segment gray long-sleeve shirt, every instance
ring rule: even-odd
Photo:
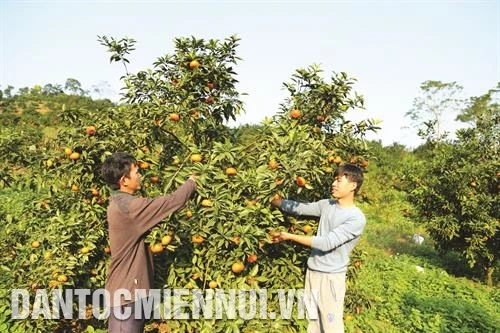
[[[366,219],[359,207],[343,208],[335,200],[329,199],[325,199],[311,203],[301,203],[289,200],[282,200],[281,210],[287,213],[305,216],[320,217],[317,235],[313,236],[311,252],[308,261],[308,267],[312,270],[330,273],[346,272],[349,261],[349,255],[357,243],[366,223]]]
[[[112,195],[107,212],[109,235],[111,251],[111,261],[108,271],[108,278],[106,284],[106,289],[110,295],[111,306],[123,305],[135,301],[135,290],[142,290],[148,293],[151,287],[153,278],[153,260],[152,255],[147,245],[144,241],[145,235],[148,231],[172,213],[182,208],[196,189],[196,183],[192,180],[188,180],[174,192],[166,196],[161,196],[153,199],[135,196],[124,192],[117,192]],[[132,299],[126,299],[122,296],[118,301],[114,302],[115,292],[121,289],[128,290]]]

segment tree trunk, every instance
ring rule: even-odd
[[[490,266],[486,268],[486,282],[487,286],[492,287],[493,285],[493,279],[492,281],[494,271],[494,267]]]

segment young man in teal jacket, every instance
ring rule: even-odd
[[[319,224],[316,236],[309,236],[293,234],[282,232],[273,234],[273,242],[277,243],[288,240],[312,248],[308,260],[305,281],[305,292],[308,297],[314,297],[318,312],[318,319],[309,319],[308,333],[325,332],[331,333],[344,332],[343,315],[343,306],[346,287],[345,283],[346,273],[349,261],[349,255],[357,243],[366,223],[365,217],[361,210],[355,206],[354,198],[363,183],[363,172],[356,166],[349,163],[340,167],[335,171],[331,191],[333,199],[326,199],[311,203],[299,203],[294,201],[277,198],[272,201],[272,205],[289,214],[319,217]]]

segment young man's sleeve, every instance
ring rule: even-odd
[[[183,208],[194,192],[196,188],[196,184],[194,180],[189,179],[174,192],[166,196],[162,196],[154,198],[135,198],[131,203],[130,212],[130,216],[134,221],[134,225],[142,233],[146,232],[164,219],[169,215],[182,208]]]
[[[330,251],[360,236],[364,228],[366,221],[364,215],[354,215],[346,220],[346,221],[331,231],[325,236],[313,236],[312,244],[311,247],[318,249],[325,252]]]
[[[310,203],[300,203],[295,201],[283,199],[281,203],[280,209],[284,212],[291,214],[305,216],[310,216],[319,217],[321,213],[321,201]]]

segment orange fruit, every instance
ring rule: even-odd
[[[199,244],[203,243],[204,241],[204,237],[198,234],[194,235],[191,238],[192,243]]]
[[[139,164],[140,169],[149,169],[150,165],[149,163],[145,161],[141,161]]]
[[[169,114],[169,120],[176,122],[178,122],[180,119],[180,115],[177,113],[173,113]]]
[[[305,178],[304,178],[300,176],[298,176],[295,181],[298,186],[301,187],[305,186],[306,182]]]
[[[78,192],[79,190],[79,186],[75,184],[73,184],[71,188],[72,191],[74,192]]]
[[[198,154],[192,154],[191,157],[191,161],[195,163],[197,162],[201,162],[203,159],[202,155]]]
[[[159,181],[159,177],[155,175],[154,175],[150,177],[151,182],[154,183],[158,183]]]
[[[311,233],[313,230],[313,228],[309,225],[305,225],[302,229],[303,232],[307,234]]]
[[[80,158],[80,154],[78,152],[74,152],[70,154],[69,157],[72,160],[78,160]]]
[[[189,210],[185,212],[186,216],[186,217],[191,218],[193,215],[193,213]]]
[[[82,254],[86,254],[90,252],[90,249],[88,247],[84,247],[80,249],[80,251]]]
[[[195,69],[199,67],[200,67],[200,63],[196,60],[192,60],[189,64],[189,68],[191,69]]]
[[[209,282],[209,288],[213,289],[217,288],[218,285],[216,281],[213,280]]]
[[[208,199],[205,199],[201,201],[201,206],[204,207],[211,207],[213,206],[213,202],[212,201]]]
[[[290,113],[291,118],[294,119],[299,119],[302,115],[301,111],[297,109],[293,109]]]
[[[237,245],[239,245],[241,240],[241,237],[238,235],[236,235],[232,237],[231,241]]]
[[[240,262],[236,262],[232,264],[231,270],[235,273],[237,274],[242,272],[245,268],[244,264]]]
[[[279,164],[276,160],[272,159],[274,160],[270,160],[268,164],[269,168],[272,170],[276,170],[278,168]]]
[[[162,237],[161,242],[162,245],[166,245],[170,244],[172,240],[172,236],[170,235],[166,235]]]
[[[254,263],[256,262],[258,258],[256,254],[255,253],[251,253],[253,254],[248,255],[247,260],[250,263]]]
[[[163,251],[163,245],[160,243],[155,243],[155,244],[151,246],[151,251],[154,253],[158,253]]]
[[[231,176],[233,176],[237,174],[237,170],[235,168],[231,167],[227,168],[225,171],[226,175]]]
[[[40,246],[40,242],[35,240],[35,242],[34,240],[31,244],[32,248],[39,248]]]
[[[67,282],[68,281],[68,277],[64,274],[59,275],[57,277],[57,281],[63,283]]]
[[[64,153],[69,156],[70,155],[71,155],[73,151],[72,150],[71,148],[67,147],[64,149]]]
[[[94,126],[88,126],[86,129],[86,133],[90,136],[94,135],[96,131],[96,127]]]

